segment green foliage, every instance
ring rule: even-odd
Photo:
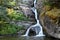
[[[20,28],[24,28],[23,27],[10,24],[5,24],[7,23],[3,24],[1,28],[0,29],[0,34],[4,34],[2,35],[7,34],[12,34],[16,33],[21,30],[23,30]]]
[[[10,19],[15,20],[17,20],[26,21],[30,19],[26,18],[26,16],[21,12],[19,13],[12,9],[7,9],[8,13],[7,15],[8,15]]]
[[[16,1],[12,0],[0,0],[0,34],[3,35],[8,34],[12,34],[16,33],[21,30],[23,30],[25,29],[21,26],[16,25],[15,22],[16,21],[25,21],[29,20],[29,19],[25,17],[25,16],[22,12],[18,12],[12,8],[15,6],[16,6]],[[13,24],[10,22],[14,21],[14,23]]]
[[[3,34],[1,35],[6,34],[10,34],[17,33],[19,31],[25,29],[21,26],[18,26],[14,24],[11,24],[12,19],[14,21],[18,20],[16,21],[21,20],[22,21],[23,20],[27,20],[27,19],[24,14],[23,16],[23,13],[18,13],[12,8],[8,8],[0,6],[0,34]]]
[[[0,0],[0,5],[8,7],[11,7],[16,5],[16,1],[12,0]]]

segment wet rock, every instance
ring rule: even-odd
[[[38,35],[40,31],[40,27],[38,26],[34,27],[32,27],[29,32],[29,36],[33,36]]]
[[[36,31],[35,31],[32,29],[31,28],[28,35],[31,36],[35,36],[36,35]]]

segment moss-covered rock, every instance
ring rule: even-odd
[[[45,30],[46,34],[47,32],[48,34],[49,35],[56,38],[60,38],[60,31],[59,33],[60,29],[60,1],[59,3],[60,0],[46,0],[48,1],[45,0],[44,5],[45,6],[41,9],[44,11],[40,12],[41,13],[40,16],[40,21],[42,25]]]

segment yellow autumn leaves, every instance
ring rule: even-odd
[[[59,17],[60,17],[60,9],[55,7],[51,8],[51,6],[47,5],[45,5],[43,9],[44,11],[40,14],[42,18],[45,14],[46,15],[48,16],[52,19],[55,19]]]
[[[51,10],[46,12],[46,15],[52,18],[53,19],[57,19],[55,18],[60,17],[60,9],[54,8]]]
[[[44,11],[49,11],[51,8],[51,6],[45,5],[43,8]]]
[[[6,9],[8,13],[8,15],[13,13],[14,12],[13,8],[8,8]]]

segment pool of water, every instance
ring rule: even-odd
[[[60,39],[56,39],[51,37],[45,37],[47,36],[43,37],[34,37],[30,36],[32,37],[28,37],[16,36],[6,36],[2,37],[1,35],[0,40],[58,40]]]

